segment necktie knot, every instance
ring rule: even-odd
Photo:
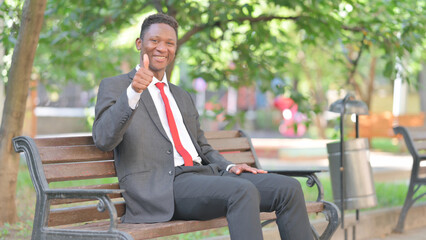
[[[165,83],[159,82],[155,84],[158,89],[163,90],[164,88]]]

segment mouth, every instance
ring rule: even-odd
[[[153,60],[157,61],[158,62],[163,62],[167,60],[167,57],[163,56],[153,56]]]

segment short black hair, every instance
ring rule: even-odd
[[[172,17],[168,15],[162,13],[159,13],[148,16],[145,20],[144,20],[141,27],[140,37],[143,41],[143,37],[145,33],[149,28],[152,24],[161,23],[162,23],[166,24],[170,26],[174,29],[176,34],[176,39],[178,36],[178,24],[176,20]]]

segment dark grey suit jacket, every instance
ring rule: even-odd
[[[99,89],[95,111],[95,121],[93,127],[93,136],[96,146],[104,151],[114,150],[115,164],[120,188],[127,190],[123,195],[126,202],[126,212],[122,219],[123,222],[132,223],[146,223],[167,221],[172,218],[174,211],[173,182],[174,178],[174,164],[172,143],[162,126],[152,98],[148,90],[143,91],[137,108],[133,111],[129,106],[126,91],[137,71],[133,70],[129,73],[102,80]],[[208,144],[200,127],[197,110],[189,93],[170,83],[170,89],[182,114],[186,127],[198,153],[202,159],[202,164],[214,164],[222,170],[232,163],[226,160]]]

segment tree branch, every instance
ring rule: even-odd
[[[188,41],[191,37],[197,33],[202,31],[205,29],[223,24],[230,22],[237,22],[242,23],[240,22],[248,21],[252,23],[259,22],[265,22],[270,21],[275,19],[282,20],[293,20],[295,21],[301,17],[299,16],[288,17],[276,16],[260,16],[258,17],[242,17],[233,19],[229,19],[221,21],[217,21],[209,23],[196,26],[189,31],[184,34],[178,41],[178,46],[182,45],[183,44]]]
[[[342,29],[355,32],[360,32],[365,31],[367,30],[363,27],[351,27],[343,25],[342,24]]]
[[[361,41],[361,46],[357,57],[353,63],[352,62],[353,67],[349,75],[347,82],[353,85],[355,89],[360,95],[362,94],[360,88],[356,82],[354,80],[354,75],[358,66],[364,47],[365,46],[364,41],[366,37],[365,33],[364,35],[363,33],[363,37]]]
[[[152,2],[154,6],[159,13],[163,13],[162,7],[161,0],[153,0]]]

